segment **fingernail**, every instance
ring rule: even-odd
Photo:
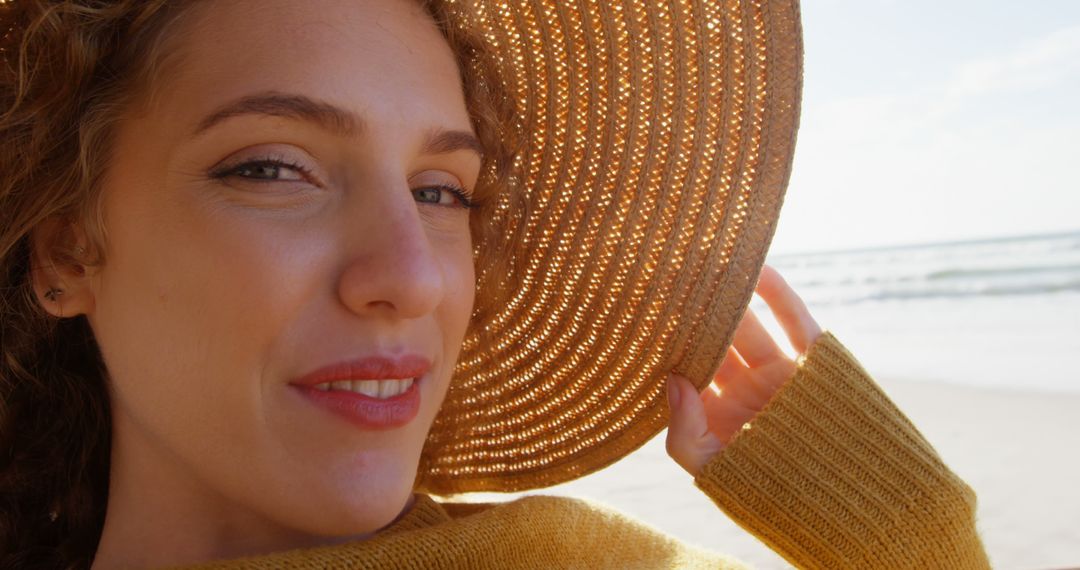
[[[676,381],[673,375],[669,374],[667,381],[667,390],[669,405],[672,409],[678,408],[681,396],[678,386],[676,385]]]

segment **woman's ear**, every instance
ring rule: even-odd
[[[31,282],[37,299],[46,312],[59,318],[91,313],[94,306],[94,297],[89,274],[80,260],[84,259],[88,248],[85,234],[69,221],[56,217],[51,217],[38,224],[30,233],[30,252]]]

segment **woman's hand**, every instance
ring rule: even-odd
[[[787,356],[748,308],[737,328],[732,346],[711,382],[721,393],[706,388],[699,394],[687,378],[672,373],[668,382],[668,398],[671,414],[666,444],[667,453],[692,475],[696,476],[709,459],[725,447],[746,422],[750,422],[795,371],[795,361]],[[772,267],[765,265],[762,270],[756,291],[768,305],[799,355],[803,354],[822,332],[801,299]]]

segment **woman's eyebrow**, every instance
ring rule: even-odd
[[[252,114],[291,118],[313,123],[323,129],[347,138],[359,138],[367,126],[362,117],[340,107],[301,95],[276,92],[268,92],[243,97],[220,106],[201,120],[191,136],[196,136],[233,117]],[[483,157],[483,147],[475,135],[467,131],[434,128],[429,131],[422,146],[422,154],[443,154],[463,150],[470,150]]]

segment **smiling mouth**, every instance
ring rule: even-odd
[[[404,379],[366,380],[342,380],[322,383],[312,386],[313,389],[323,392],[349,392],[363,395],[372,398],[383,400],[394,397],[406,392],[416,380],[414,377]]]
[[[357,428],[370,431],[390,430],[406,426],[418,416],[421,403],[421,378],[370,380],[338,380],[303,386],[294,386],[309,402]]]

